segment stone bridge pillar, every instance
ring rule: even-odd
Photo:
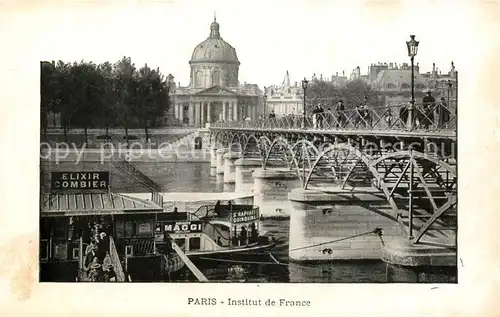
[[[251,193],[253,188],[254,184],[253,172],[257,168],[262,167],[262,160],[259,158],[242,158],[235,161],[234,166],[235,164],[235,192],[246,192]]]
[[[234,152],[230,151],[224,155],[225,162],[224,163],[224,183],[235,183],[235,161],[241,158],[242,154],[239,152]]]
[[[228,151],[228,149],[226,148],[223,148],[216,150],[216,173],[219,174],[223,174],[224,172],[224,156]]]
[[[212,169],[216,169],[217,167],[217,149],[215,145],[212,145],[210,148],[210,158],[211,156],[210,163],[210,168]]]
[[[391,219],[376,212],[388,208],[387,202],[383,197],[373,195],[379,192],[371,188],[362,188],[353,192],[335,187],[318,190],[294,189],[288,196],[292,211],[290,218],[289,258],[294,261],[315,261],[381,259],[382,246],[397,237],[402,236],[402,232],[396,221]],[[382,228],[382,237],[372,232],[376,228]],[[328,243],[337,240],[341,241]]]
[[[286,218],[290,216],[290,208],[288,208],[287,198],[289,191],[300,186],[300,182],[295,171],[291,171],[287,168],[275,168],[269,169],[258,168],[253,171],[254,183],[254,199],[255,205],[259,206],[261,216],[265,218],[269,217]]]

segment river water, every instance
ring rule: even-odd
[[[288,250],[289,220],[266,220],[261,221],[261,230],[266,231],[274,236],[279,243],[271,252],[280,264],[276,264],[269,258],[258,259],[266,264],[254,263],[238,263],[209,260],[196,264],[209,280],[221,282],[252,282],[256,283],[275,282],[284,283],[289,282],[298,283],[381,283],[397,280],[402,281],[397,275],[401,275],[396,267],[388,266],[381,261],[340,261],[332,263],[316,264],[306,264],[288,263]],[[133,164],[146,175],[164,187],[167,192],[213,192],[234,191],[234,185],[224,184],[222,175],[216,175],[210,172],[210,163],[170,163],[138,162]],[[426,268],[424,272],[416,272],[417,278],[420,282],[456,282],[456,271],[443,268]],[[144,192],[144,189],[111,169],[111,187],[114,192]],[[106,170],[110,167],[93,162],[76,163],[63,163],[45,167],[53,170]],[[191,282],[197,280],[186,268],[172,281],[181,282]],[[285,197],[282,203],[287,203]]]

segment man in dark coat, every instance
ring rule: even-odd
[[[419,112],[420,121],[423,127],[425,128],[429,128],[429,126],[433,123],[434,119],[434,112],[435,98],[431,95],[431,91],[429,90],[428,90],[422,101],[423,103],[423,108],[422,112]]]
[[[345,108],[342,100],[339,100],[336,108],[338,124],[338,128],[340,128],[344,127],[345,121],[345,116],[344,112]]]
[[[438,106],[438,119],[439,124],[438,128],[446,128],[447,123],[450,119],[450,111],[444,97],[441,97],[440,102]]]

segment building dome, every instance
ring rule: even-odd
[[[236,64],[240,64],[236,54],[236,50],[228,43],[224,41],[220,35],[219,30],[219,25],[214,17],[214,21],[211,23],[210,30],[210,34],[208,38],[204,41],[198,44],[195,48],[193,52],[190,64],[197,63],[213,63]]]

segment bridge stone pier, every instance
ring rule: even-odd
[[[224,156],[224,183],[228,183],[232,184],[235,183],[235,161],[241,158],[242,154],[240,152],[236,152],[228,151]]]
[[[255,169],[262,166],[262,160],[259,158],[240,158],[234,162],[235,168],[235,192],[246,192],[250,193],[253,191],[254,183],[253,173]]]
[[[217,167],[217,149],[213,144],[210,148],[210,154],[211,158],[210,163],[210,168],[212,169],[216,169]]]
[[[341,260],[380,259],[383,246],[402,234],[396,222],[372,211],[374,209],[385,203],[385,199],[377,195],[377,191],[372,188],[364,188],[353,191],[343,190],[337,187],[320,190],[305,189],[299,188],[294,190],[288,195],[292,209],[290,219],[290,238],[289,257],[293,261]],[[380,233],[374,232],[377,228],[381,229]]]
[[[296,173],[285,168],[269,168],[265,169],[261,168],[256,168],[253,173],[254,183],[254,203],[260,207],[261,217],[286,218],[290,216],[290,209],[287,203],[287,198],[289,191],[300,186],[300,182]]]
[[[228,151],[228,149],[226,148],[221,148],[216,150],[216,173],[219,174],[224,174],[224,165],[225,161],[224,156]]]

